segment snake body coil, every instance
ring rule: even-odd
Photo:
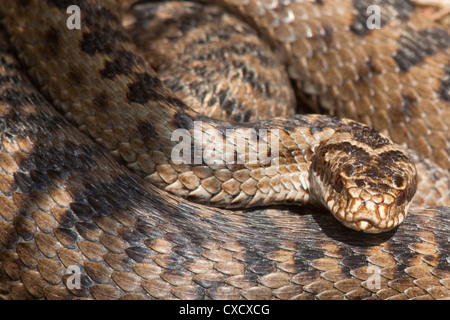
[[[299,4],[224,1],[220,3],[255,27],[284,61],[302,93],[321,108],[337,107],[334,113],[375,125],[381,132],[353,120],[321,115],[293,115],[238,125],[198,115],[168,89],[136,49],[120,23],[118,4],[111,1],[77,1],[82,13],[82,29],[66,29],[67,5],[57,1],[2,1],[0,12],[10,41],[33,81],[60,112],[103,146],[96,146],[59,116],[21,74],[6,40],[2,38],[2,148],[0,156],[2,204],[0,227],[1,258],[0,289],[13,298],[67,298],[78,295],[99,298],[171,298],[307,298],[315,295],[320,298],[427,297],[440,298],[450,296],[444,280],[449,277],[445,240],[448,235],[448,208],[413,211],[398,229],[385,235],[363,238],[324,219],[275,211],[219,211],[188,203],[146,184],[142,178],[176,195],[216,207],[247,207],[282,203],[323,204],[347,227],[374,233],[391,230],[403,221],[417,188],[421,194],[429,188],[433,199],[422,196],[422,204],[448,203],[449,139],[446,118],[449,103],[446,83],[448,79],[450,36],[441,28],[421,21],[408,3],[382,0],[384,28],[370,32],[360,25],[365,2],[343,2],[340,8],[321,1]],[[237,57],[258,61],[250,66],[232,57],[252,90],[280,104],[294,100],[291,93],[255,79],[252,70],[277,57],[254,50],[248,53],[236,45]],[[202,99],[211,105],[216,104],[233,119],[252,120],[251,108],[243,106],[243,117],[228,110],[229,102],[222,101],[223,84],[217,95],[206,93]],[[177,163],[172,158],[179,141],[171,138],[177,129],[182,130],[190,161]],[[68,285],[63,270],[71,265],[81,268],[81,281],[76,289]],[[409,143],[420,174],[418,184],[415,164],[382,133],[400,143]],[[380,284],[374,287],[365,283],[372,265],[382,268]],[[240,39],[248,26],[236,26],[226,37]],[[121,167],[103,152],[104,148],[135,173]],[[318,227],[329,234],[339,231],[334,239],[318,235]],[[271,71],[281,83],[288,82],[282,72]],[[341,45],[343,37],[356,50],[352,53]],[[408,293],[397,280],[402,277],[408,279]],[[410,42],[428,47],[417,53]],[[431,81],[418,81],[426,69]],[[415,280],[432,277],[431,286]],[[249,39],[245,47],[250,47],[259,40]],[[428,137],[420,136],[420,130],[430,130]],[[198,149],[202,159],[195,158]],[[273,103],[256,102],[268,106]]]

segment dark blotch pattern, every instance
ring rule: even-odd
[[[344,172],[349,176],[353,175],[353,170],[356,168],[361,168],[369,164],[370,164],[371,158],[369,154],[363,149],[348,142],[342,142],[344,143],[330,144],[321,146],[317,151],[314,157],[313,156],[311,167],[313,171],[319,174],[322,181],[326,178],[325,174],[331,172],[330,163],[325,160],[325,155],[330,152],[341,151],[346,154],[350,155],[356,160],[352,163],[343,167]],[[333,185],[336,191],[340,193],[339,187],[339,183],[338,179],[339,175],[338,174],[334,181]]]
[[[171,96],[167,98],[167,101],[172,105],[179,109],[184,110],[189,109],[187,105],[181,100],[173,96]]]
[[[78,6],[80,9],[80,11],[85,13],[89,12],[89,14],[81,14],[82,24],[86,26],[93,26],[97,24],[102,20],[107,21],[115,20],[117,23],[119,20],[117,16],[107,9],[91,3],[85,0],[46,0],[47,3],[55,6],[66,14],[66,11],[69,6],[74,5]],[[27,3],[30,1],[28,0],[21,0]]]
[[[83,3],[83,1],[71,0],[46,0],[46,1],[48,4],[56,6],[57,8],[62,10],[67,8],[68,6],[73,5],[80,5],[80,2]]]
[[[336,192],[341,192],[344,187],[344,184],[343,184],[341,176],[338,173],[335,178],[333,186]]]
[[[78,70],[72,70],[67,73],[67,79],[72,83],[70,84],[78,86],[82,84],[83,78],[81,74],[80,74]]]
[[[396,187],[401,187],[404,183],[404,178],[402,176],[398,175],[394,175],[393,180],[394,183]]]
[[[321,146],[313,157],[311,167],[313,171],[320,175],[320,180],[332,181],[334,189],[338,192],[343,189],[340,186],[341,175],[345,178],[351,178],[357,170],[361,174],[367,178],[355,179],[354,181],[358,187],[368,186],[372,188],[377,189],[381,192],[386,192],[390,189],[389,185],[372,181],[384,181],[392,179],[394,184],[397,188],[403,187],[405,183],[404,177],[395,173],[394,169],[399,161],[409,161],[408,157],[400,151],[390,151],[384,152],[375,157],[372,156],[363,149],[348,142],[341,142],[343,143],[332,144]],[[330,163],[325,160],[326,154],[335,152],[340,151],[350,156],[353,160],[349,162],[349,158],[344,157],[339,160],[345,164],[339,169],[340,173],[330,179]],[[416,187],[417,181],[413,181],[412,185],[406,192],[405,199],[411,200],[416,191]]]
[[[296,114],[291,116],[285,121],[284,126],[284,130],[289,132],[294,130],[298,127],[309,127],[311,134],[317,133],[321,131],[326,128],[334,128],[343,123],[342,121],[336,117],[332,117],[322,118],[316,121],[312,121],[303,115]]]
[[[393,151],[389,151],[382,153],[378,156],[377,161],[382,163],[385,162],[391,162],[391,163],[399,161],[403,161],[407,160],[407,157],[402,152],[395,150]]]
[[[185,112],[181,111],[175,114],[173,118],[173,124],[176,128],[180,128],[187,129],[189,130],[194,128],[194,120],[188,115]]]
[[[391,168],[392,168],[396,167],[396,163],[400,161],[409,161],[408,157],[406,155],[399,151],[395,150],[396,151],[389,151],[382,153],[376,158],[376,162],[378,163],[379,170],[388,176],[392,176],[394,173]]]
[[[53,48],[57,48],[59,44],[60,31],[53,28],[49,28],[46,33],[45,36],[45,44]],[[56,52],[56,50],[51,50],[52,53]]]
[[[113,79],[117,75],[127,75],[131,70],[134,65],[138,63],[142,63],[142,59],[138,57],[132,53],[127,51],[119,51],[117,54],[117,58],[112,61],[106,63],[104,68],[100,72],[102,78]]]
[[[441,89],[439,92],[439,94],[440,98],[448,102],[450,102],[450,65],[446,65],[443,69],[445,73],[445,76],[441,83]]]
[[[33,93],[27,93],[23,91],[18,91],[14,89],[7,89],[2,92],[2,93],[0,97],[1,100],[9,104],[15,108],[16,109],[20,108],[22,104],[24,104],[25,101],[29,101],[31,103],[36,104],[42,101],[42,98],[37,95],[39,94]]]
[[[119,22],[120,20],[117,16],[108,10],[104,8],[100,8],[96,7],[86,9],[91,11],[91,14],[87,15],[88,14],[81,15],[82,23],[83,25],[96,27],[94,26],[99,23],[99,21],[103,20],[106,21],[112,21]]]
[[[30,177],[33,182],[35,187],[40,190],[44,190],[46,186],[50,184],[50,181],[48,177],[45,173],[42,172],[37,170],[32,169],[28,172],[30,173]]]
[[[357,187],[361,188],[365,186],[366,182],[364,179],[356,179],[355,182],[357,186]]]
[[[93,100],[93,105],[99,110],[106,110],[108,105],[108,100],[105,92],[100,92]]]
[[[412,200],[417,190],[417,186],[418,180],[417,176],[415,176],[413,182],[408,191],[407,196],[407,200],[410,201]]]
[[[361,124],[352,122],[347,126],[342,127],[337,130],[337,132],[348,132],[353,133],[355,140],[365,144],[374,149],[380,148],[390,144],[389,140],[381,136],[378,130],[369,127]]]
[[[25,8],[28,8],[30,0],[18,0],[19,5]]]
[[[348,177],[352,177],[354,173],[354,167],[352,165],[348,164],[346,165],[342,168],[342,170],[345,174]]]
[[[151,123],[147,122],[141,122],[137,124],[137,128],[140,133],[145,137],[152,137],[152,138],[157,136],[157,134],[153,127]]]
[[[381,171],[385,173],[386,176],[393,176],[393,182],[397,187],[401,187],[404,182],[404,178],[398,175],[394,175],[394,173],[390,168],[395,167],[395,163],[399,161],[409,161],[408,157],[400,151],[388,151],[379,155],[376,160]],[[417,189],[417,176],[414,176],[414,179],[406,192],[405,196],[405,200],[411,201]],[[402,196],[399,197],[402,198]]]
[[[377,65],[373,63],[371,57],[368,57],[368,60],[366,62],[367,69],[373,74],[375,75],[380,74],[383,72],[382,68],[381,68]]]
[[[227,115],[230,115],[236,108],[238,104],[238,102],[236,99],[232,98],[231,98],[227,100],[222,104],[220,106],[222,110],[224,110]],[[235,119],[235,121],[238,121],[238,119]]]
[[[371,178],[375,180],[379,180],[383,178],[385,176],[374,166],[369,166],[365,171],[365,175],[366,175]]]
[[[77,246],[76,241],[77,243],[78,237],[78,236],[75,232],[70,229],[62,228],[56,228],[53,232],[58,239],[61,243],[61,244],[70,249],[75,249]]]
[[[71,203],[70,206],[71,209],[81,220],[86,221],[90,221],[95,215],[95,213],[90,206],[80,203]]]
[[[115,49],[115,44],[127,40],[127,37],[120,32],[115,30],[108,26],[99,26],[97,31],[92,32],[83,34],[83,39],[81,42],[81,50],[89,55],[93,55],[98,52],[99,53],[112,53]]]

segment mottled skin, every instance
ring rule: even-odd
[[[32,90],[27,81],[15,72],[15,60],[4,52],[6,89],[19,82],[25,93],[21,95],[13,89],[1,91],[5,132],[1,155],[2,201],[7,209],[1,213],[0,240],[2,245],[0,288],[12,298],[70,298],[72,295],[97,298],[324,298],[448,297],[448,291],[442,283],[449,277],[445,266],[448,251],[444,245],[448,235],[447,209],[414,213],[396,232],[385,236],[362,238],[328,224],[318,217],[319,229],[309,217],[271,212],[256,213],[218,211],[196,206],[174,198],[147,185],[136,176],[121,168],[46,106],[46,102]],[[193,129],[195,120],[203,120],[202,132],[212,129],[212,135],[223,133],[231,124],[210,120],[191,111],[179,99],[172,96],[142,59],[131,53],[134,48],[120,30],[101,23],[115,20],[112,8],[89,7],[89,1],[79,5],[93,14],[83,19],[90,29],[85,33],[63,35],[50,22],[47,28],[35,28],[36,33],[31,40],[28,34],[9,30],[13,34],[11,41],[25,63],[30,63],[30,73],[55,105],[97,140],[130,164],[129,167],[145,173],[146,164],[161,177],[168,172],[156,165],[165,165],[164,154],[173,145],[169,135],[171,128]],[[298,177],[297,184],[304,190],[299,195],[309,200],[310,183],[323,189],[317,202],[328,202],[328,193],[345,191],[350,196],[364,186],[359,195],[365,202],[361,214],[367,214],[367,203],[394,203],[403,210],[414,194],[416,185],[414,165],[375,130],[349,120],[323,116],[296,116],[242,126],[243,130],[269,127],[281,130],[278,132],[283,158],[311,167],[309,180]],[[41,2],[42,8],[27,11],[34,1],[0,5],[7,26],[9,12],[16,4],[20,14],[13,15],[31,29],[29,12],[44,12],[61,22],[64,16],[58,13],[66,7],[60,2]],[[75,264],[83,267],[82,288],[76,290],[66,287],[62,268]],[[376,289],[360,281],[370,276],[370,264],[383,267],[383,280]],[[391,229],[394,226],[375,221],[387,212],[364,216],[363,221],[354,220],[357,228],[368,230],[366,220],[380,228]],[[87,66],[79,65],[75,61],[58,64],[73,54],[64,44],[80,43],[77,53]],[[394,190],[391,200],[376,193],[387,186],[376,185],[380,179]],[[208,174],[201,167],[180,168],[179,175],[197,170],[197,176]],[[40,64],[32,64],[32,53],[52,55]],[[389,164],[388,169],[402,168],[400,175],[374,169]],[[399,285],[399,276],[426,280]],[[320,229],[331,234],[340,229],[334,240],[317,233]],[[68,71],[46,77],[49,68]],[[377,243],[377,246],[362,247],[349,240],[355,237],[360,245]],[[274,202],[290,200],[288,192]],[[227,169],[236,174],[243,168],[233,166]],[[158,159],[149,162],[139,156],[146,155]],[[324,166],[337,166],[333,171],[322,170]],[[343,160],[349,153],[360,157]],[[21,48],[20,37],[29,38]],[[88,81],[95,74],[95,86]],[[122,127],[111,121],[121,119]],[[396,224],[405,217],[396,215]],[[269,165],[267,176],[273,171]],[[113,90],[107,87],[114,82]]]
[[[32,2],[25,8],[20,5],[9,9],[5,24],[13,35],[12,43],[17,43],[16,49],[31,68],[30,72],[57,107],[95,139],[127,162],[128,166],[157,186],[178,195],[200,203],[222,207],[245,207],[266,204],[294,203],[298,204],[323,203],[340,220],[352,228],[369,232],[380,232],[392,229],[406,216],[406,209],[416,190],[417,181],[415,167],[405,156],[389,162],[390,173],[382,173],[377,177],[372,168],[385,153],[397,149],[375,130],[364,129],[363,125],[316,115],[273,119],[249,124],[237,125],[210,119],[196,113],[170,92],[147,63],[136,52],[114,15],[113,3],[100,7],[88,2],[79,2],[81,9],[90,13],[83,15],[84,28],[71,30],[63,27],[67,17],[59,13],[61,3],[55,6]],[[349,161],[321,147],[327,144],[329,139],[338,144],[349,142],[351,146],[346,153],[353,153],[359,164],[354,166],[355,175],[345,177],[343,188],[335,185],[335,170]],[[184,162],[177,164],[173,158],[173,151],[179,141],[171,137],[175,129],[189,130],[188,150],[201,149],[200,161],[192,163],[193,154]],[[29,36],[34,24],[40,24],[40,17],[34,17],[29,13],[47,11],[54,11],[53,18],[37,31],[40,35]],[[226,139],[221,150],[215,146],[215,163],[208,162],[207,146]],[[363,184],[356,182],[361,179],[376,182],[369,193],[362,193]],[[268,128],[266,138],[256,139],[251,133]],[[52,70],[65,74],[64,81],[51,75]],[[393,180],[394,176],[400,176],[404,183],[397,185]],[[349,196],[350,188],[360,189],[359,194],[355,191]],[[365,153],[351,151],[355,148],[363,148]],[[39,57],[40,64],[33,64],[34,57]],[[370,194],[376,195],[384,200],[374,200]],[[75,43],[79,46],[65,46],[64,43]],[[68,83],[76,93],[67,90]],[[14,22],[8,22],[8,17],[14,17]],[[359,202],[352,202],[356,194]],[[49,45],[59,50],[48,50]],[[197,140],[198,132],[204,136]],[[25,20],[16,20],[17,15]],[[270,154],[270,163],[265,157]]]

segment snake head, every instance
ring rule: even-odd
[[[339,221],[349,228],[370,233],[378,233],[391,230],[402,222],[406,216],[409,205],[416,191],[417,183],[417,172],[415,166],[406,155],[389,142],[377,148],[349,139],[345,141],[331,141],[318,147],[311,163],[310,178],[312,200],[326,206]]]

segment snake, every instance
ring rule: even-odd
[[[150,8],[131,17],[125,13],[131,2],[82,0],[78,1],[26,0],[0,3],[1,30],[0,47],[1,78],[0,215],[0,294],[9,299],[429,299],[449,299],[449,130],[450,37],[447,29],[418,15],[409,1],[390,0],[366,1],[204,1],[200,4],[174,2],[150,4]],[[374,4],[381,10],[379,30],[367,28],[367,8]],[[70,7],[81,12],[80,28],[70,26]],[[298,114],[292,104],[329,114]],[[156,29],[153,35],[140,35],[146,27]],[[261,120],[257,105],[272,119]],[[157,54],[147,58],[145,51]],[[226,117],[213,119],[215,113]]]

